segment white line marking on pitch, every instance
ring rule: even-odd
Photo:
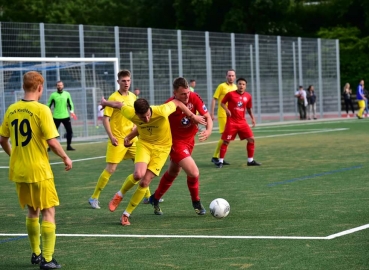
[[[56,234],[56,236],[61,237],[94,237],[117,238],[190,238],[213,239],[265,239],[298,240],[329,240],[360,231],[369,228],[369,224],[368,224],[357,227],[324,237],[294,236],[233,236],[211,235],[140,235],[132,234],[134,235],[118,234]],[[12,234],[0,233],[0,236],[6,236],[10,237],[19,236],[27,236],[27,234]]]
[[[210,236],[204,235],[136,235],[114,234],[56,234],[57,237],[95,237],[118,238],[185,238],[220,239],[278,239],[311,240],[326,240],[326,237],[309,237],[287,236],[236,236],[208,235]],[[0,236],[27,236],[27,234],[0,234]]]
[[[359,231],[369,228],[369,224],[365,224],[367,225],[363,225],[359,227],[354,228],[347,230],[334,234],[327,236],[327,239],[332,239],[336,238],[353,233]]]

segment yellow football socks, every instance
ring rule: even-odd
[[[48,262],[52,260],[52,256],[54,252],[55,245],[56,239],[56,232],[55,234],[56,229],[56,225],[50,222],[46,221],[42,221],[41,228],[42,249],[42,255],[45,259]]]
[[[149,187],[142,187],[139,185],[138,185],[136,190],[134,194],[133,194],[129,203],[126,209],[126,213],[127,211],[130,215],[134,210],[141,201],[143,198],[148,188]]]
[[[125,180],[121,188],[121,190],[120,190],[123,195],[135,185],[139,182],[134,179],[133,174],[130,174]]]
[[[223,140],[221,138],[218,142],[217,146],[213,155],[213,157],[219,158],[220,150],[221,145],[223,144]]]
[[[92,194],[91,198],[96,199],[98,199],[102,190],[104,189],[109,180],[111,176],[111,175],[108,171],[104,170],[100,176],[98,180],[98,182],[95,188],[93,195]]]
[[[29,240],[31,247],[32,252],[38,255],[41,253],[40,244],[40,229],[39,218],[32,218],[26,217],[26,226]]]
[[[150,199],[148,198],[152,195],[151,194],[149,187],[148,187],[144,196],[144,198]]]

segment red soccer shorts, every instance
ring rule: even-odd
[[[170,154],[170,157],[172,161],[178,164],[180,161],[187,157],[191,156],[194,146],[194,142],[192,143],[190,143],[182,141],[173,141],[173,143]]]
[[[241,123],[236,123],[228,120],[224,131],[222,135],[221,139],[225,141],[229,141],[234,140],[237,134],[238,134],[239,138],[242,140],[253,137],[253,133],[246,121]]]

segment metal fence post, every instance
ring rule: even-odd
[[[319,104],[320,118],[323,118],[324,113],[323,110],[323,93],[322,74],[322,67],[321,48],[321,40],[320,37],[317,41],[318,49],[317,56],[318,54],[318,78],[319,96]]]
[[[178,56],[178,76],[183,77],[183,67],[182,50],[182,37],[181,30],[177,30],[177,38]]]
[[[255,35],[255,59],[256,77],[256,92],[257,98],[256,96],[258,111],[257,119],[259,120],[256,122],[260,123],[262,122],[261,113],[261,104],[260,77],[259,55],[259,39],[258,35]]]
[[[44,27],[44,23],[40,23],[39,25],[40,43],[40,49],[41,57],[46,57],[45,42],[45,36]],[[47,90],[48,89],[47,78],[47,74],[46,69],[42,69],[42,75],[44,79],[44,85],[46,90]],[[47,101],[47,97],[46,95],[42,95],[41,99],[42,103],[45,103],[45,105]],[[22,89],[22,79],[21,80],[21,85],[20,89]],[[42,62],[43,65],[46,65],[44,64],[46,63]],[[19,72],[22,73],[22,71]],[[20,77],[22,78],[22,76]]]
[[[173,80],[172,69],[172,62],[171,51],[169,48],[168,53],[168,57],[169,73],[169,96],[173,95],[172,94],[172,84]]]
[[[81,68],[81,77],[82,97],[82,109],[84,120],[84,131],[85,136],[88,136],[88,125],[87,120],[88,122],[87,107],[87,101],[86,94],[87,96],[86,85],[86,81],[85,66],[83,61]],[[80,57],[83,58],[85,57],[84,44],[84,27],[81,23],[79,26],[79,33],[80,53]]]
[[[152,41],[152,29],[150,28],[147,29],[148,48],[148,59],[149,77],[149,88],[150,104],[155,104],[154,82],[153,60]]]
[[[279,97],[279,103],[280,117],[280,121],[282,122],[284,118],[283,111],[283,91],[282,72],[282,68],[281,49],[281,37],[279,36],[277,36],[277,46],[278,64],[278,79]]]
[[[338,114],[341,118],[342,114],[341,101],[341,88],[340,83],[341,85],[340,78],[340,58],[339,45],[339,41],[340,40],[336,39],[336,65],[337,83],[337,94],[338,110]]]
[[[302,52],[301,43],[301,39],[302,38],[298,37],[298,62],[299,78],[299,85],[302,86],[303,86],[303,82],[302,67]]]
[[[209,37],[209,32],[206,31],[205,34],[205,40],[206,58],[206,65],[207,83],[207,106],[211,106],[210,105],[212,101],[212,93],[213,89],[212,84],[212,72],[211,55],[211,51]]]
[[[235,34],[233,33],[231,33],[231,53],[232,69],[234,69],[235,71],[236,67],[235,52]]]

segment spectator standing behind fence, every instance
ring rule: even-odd
[[[356,97],[358,102],[359,110],[358,114],[357,115],[358,119],[362,119],[363,118],[363,114],[365,107],[365,103],[366,97],[365,99],[363,88],[364,90],[364,80],[360,80],[358,87],[357,85],[357,90]]]
[[[308,103],[307,104],[306,92],[303,88],[303,86],[299,86],[299,91],[298,89],[295,93],[295,97],[297,98],[297,102],[300,118],[300,120],[306,120],[306,107]]]
[[[58,81],[56,85],[57,91],[52,93],[48,101],[47,105],[50,109],[54,105],[53,118],[57,130],[62,122],[66,130],[67,148],[68,151],[72,151],[75,150],[71,145],[73,133],[72,129],[70,116],[74,119],[78,119],[74,113],[74,105],[69,92],[64,91],[64,85],[62,81]],[[68,109],[69,108],[70,113],[69,115]]]
[[[307,95],[308,107],[309,118],[307,119],[311,120],[313,118],[314,120],[318,119],[316,117],[316,97],[313,84],[308,87]]]
[[[363,101],[365,101],[365,108],[364,113],[365,111],[365,117],[368,117],[369,116],[369,112],[368,103],[369,94],[368,90],[364,88],[363,90],[364,94],[364,97],[367,98]]]
[[[343,89],[343,93],[342,94],[344,99],[345,105],[345,109],[347,114],[347,118],[350,118],[349,109],[349,105],[352,112],[353,116],[355,115],[354,109],[351,97],[352,91],[349,83],[346,83]]]
[[[189,83],[190,89],[191,92],[195,92],[196,82],[197,81],[193,79],[191,80],[190,81],[190,85]]]

